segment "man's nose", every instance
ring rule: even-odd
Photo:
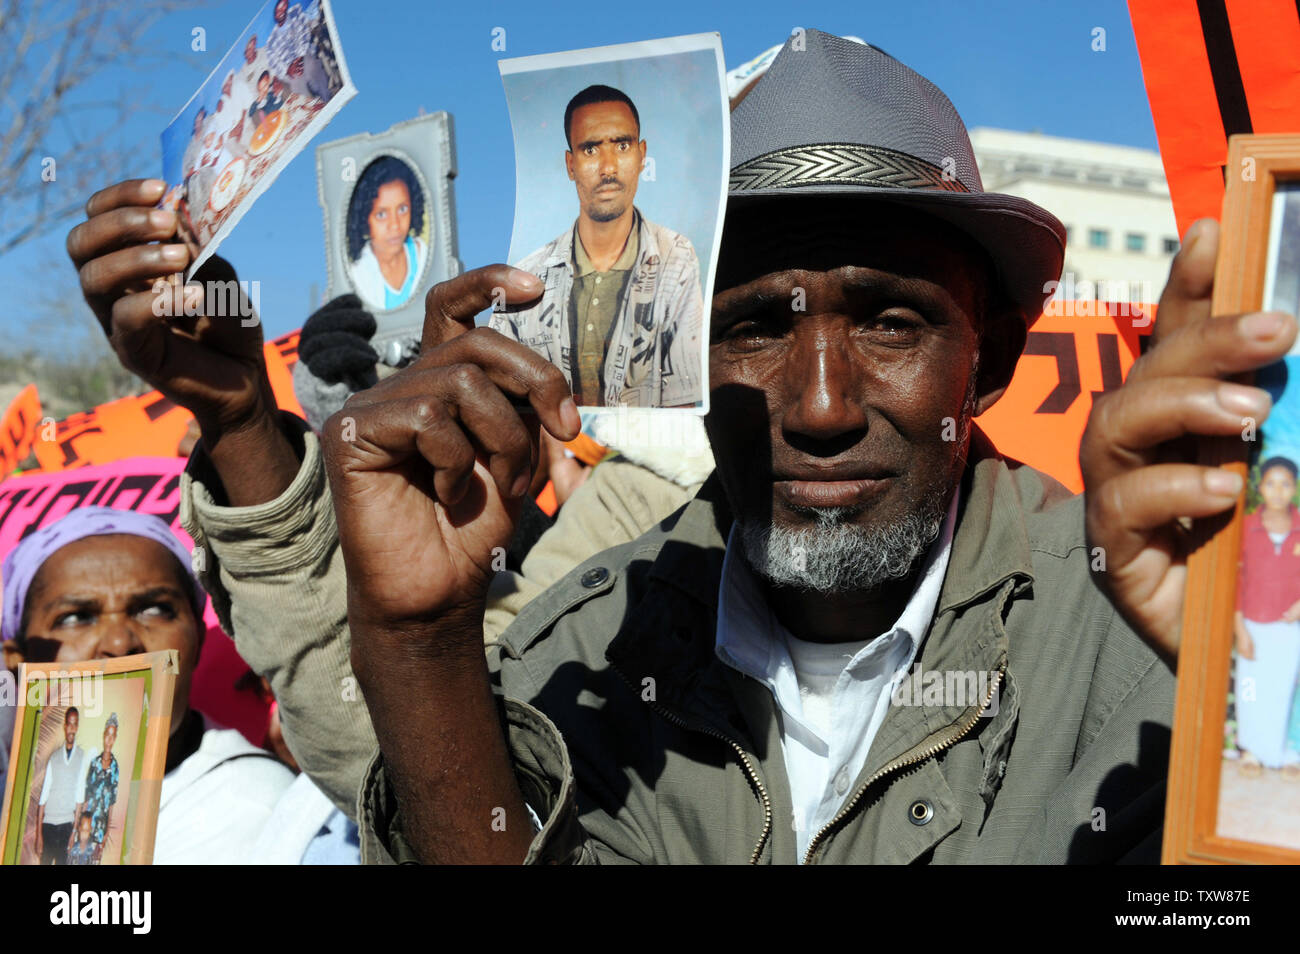
[[[599,155],[600,161],[599,170],[602,176],[612,176],[616,174],[618,170],[618,158],[616,150],[607,148],[601,150]]]
[[[858,371],[852,357],[852,347],[844,330],[834,327],[822,327],[815,330],[798,330],[785,377],[795,392],[782,421],[783,430],[819,440],[830,440],[867,427],[867,415],[857,399]]]

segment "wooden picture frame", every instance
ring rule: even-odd
[[[1251,466],[1271,454],[1267,435],[1279,416],[1280,406],[1256,432],[1244,419],[1242,436],[1204,441],[1201,462],[1237,472],[1248,482],[1247,491],[1228,515],[1198,522],[1193,526],[1178,673],[1162,860],[1167,864],[1300,863],[1300,844],[1291,828],[1291,813],[1300,832],[1300,780],[1283,782],[1282,770],[1248,763],[1245,748],[1237,760],[1228,744],[1228,697],[1233,685],[1235,623],[1247,498],[1256,492]],[[1287,224],[1293,219],[1292,188],[1300,202],[1300,135],[1240,135],[1230,138],[1226,171],[1226,188],[1212,301],[1212,319],[1276,307],[1265,301],[1266,279],[1277,289],[1282,271],[1268,267],[1300,245]],[[1267,800],[1259,807],[1283,812],[1257,811],[1250,798],[1281,790],[1288,796],[1281,807]],[[1278,836],[1269,842],[1263,829],[1271,823]],[[1300,381],[1292,371],[1288,389],[1300,390]],[[1282,753],[1286,752],[1287,722],[1282,722]],[[1269,786],[1254,785],[1255,780],[1268,778]],[[1285,218],[1274,213],[1285,206]]]
[[[16,691],[18,707],[0,822],[0,864],[39,864],[42,857],[57,858],[57,864],[151,864],[153,852],[179,661],[175,649],[99,660],[21,665]],[[71,756],[79,767],[62,776],[64,781],[85,776],[107,744],[109,768],[97,774],[99,785],[86,779],[81,787],[59,787],[58,801],[69,803],[73,816],[69,845],[48,845],[48,851],[37,851],[36,813],[50,764],[65,751],[67,731],[74,735]],[[89,835],[84,848],[74,861],[69,849],[76,843],[81,819],[71,801],[73,791],[85,797],[81,805]],[[68,730],[70,709],[77,708],[77,722]],[[47,819],[55,800],[47,797],[43,810]],[[61,828],[59,823],[42,824],[42,833]]]

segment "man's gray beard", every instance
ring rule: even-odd
[[[863,508],[855,507],[796,508],[796,512],[815,519],[815,525],[792,529],[774,525],[770,520],[762,526],[738,517],[736,522],[743,555],[753,571],[772,585],[828,594],[870,591],[889,581],[904,579],[918,569],[941,530],[951,498],[965,466],[975,398],[975,368],[972,372],[957,435],[958,453],[949,487],[935,490],[901,520],[879,528],[860,527],[850,522]]]
[[[742,521],[737,522],[743,554],[755,573],[774,585],[827,594],[869,591],[889,581],[906,578],[916,569],[940,533],[949,500],[944,494],[934,494],[901,520],[879,528],[860,527],[850,522],[861,507],[800,508],[798,512],[815,518],[816,524],[796,529]]]

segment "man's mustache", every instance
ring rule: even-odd
[[[616,186],[623,191],[626,188],[622,182],[616,178],[609,177],[601,180],[593,191],[596,191],[607,186]]]

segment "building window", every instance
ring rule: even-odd
[[[1179,240],[1176,238],[1169,238],[1167,237],[1163,239],[1162,247],[1164,254],[1177,254],[1179,247]]]
[[[1109,231],[1104,229],[1089,229],[1088,238],[1089,247],[1096,249],[1105,249],[1109,247]]]
[[[1125,244],[1127,251],[1140,253],[1145,251],[1146,245],[1146,239],[1145,235],[1138,233],[1126,233]]]

